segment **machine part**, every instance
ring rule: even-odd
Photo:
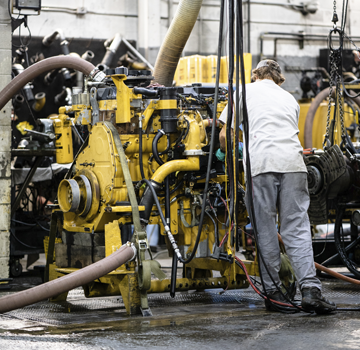
[[[16,111],[17,110],[21,107],[25,100],[23,96],[21,94],[17,94],[13,99],[13,107]]]
[[[58,56],[45,59],[39,62],[32,65],[26,69],[20,74],[14,78],[11,82],[0,91],[0,110],[2,109],[14,94],[22,88],[29,82],[36,77],[46,72],[64,67],[73,69],[78,70],[87,75],[92,74],[96,79],[100,79],[98,72],[94,66],[90,63],[80,58],[68,56]],[[105,76],[103,74],[103,79]]]
[[[35,101],[32,106],[33,110],[37,112],[41,111],[44,106],[46,102],[46,94],[44,92],[40,92],[35,95]]]
[[[309,192],[311,195],[315,195],[319,192],[323,185],[324,180],[323,179],[319,170],[316,166],[312,165],[308,165],[310,166],[307,166],[308,174],[308,188]]]
[[[31,136],[32,139],[35,140],[39,141],[41,143],[48,143],[54,141],[56,137],[54,133],[50,132],[47,133],[41,132],[36,131],[28,129],[25,128],[24,131],[26,131],[29,136]]]
[[[80,211],[79,215],[83,217],[86,217],[90,210],[92,203],[92,193],[91,184],[89,180],[86,176],[81,174],[82,175],[75,176],[74,179],[78,184],[80,189],[81,197],[82,200],[79,207],[79,211]]]
[[[359,226],[360,226],[360,210],[356,210],[354,211],[353,211],[351,220],[354,225]]]
[[[104,67],[108,67],[110,66],[114,56],[120,45],[122,40],[121,35],[117,32],[114,38],[109,40],[109,39],[105,41],[104,45],[106,48],[106,53],[103,58],[100,64],[104,66]]]
[[[60,183],[58,190],[58,200],[60,207],[63,212],[74,212],[78,211],[80,203],[80,188],[76,180],[70,179],[71,180],[64,179]]]
[[[346,164],[343,154],[338,145],[334,145],[322,154],[320,155],[312,155],[305,157],[305,163],[308,169],[308,178],[310,197],[309,216],[311,224],[324,224],[328,222],[327,216],[328,212],[327,200],[335,198],[340,193],[342,193],[347,190],[350,184],[351,174]]]
[[[66,89],[63,89],[60,93],[55,96],[54,101],[56,105],[61,106],[67,103],[66,102],[66,101],[68,94]]]
[[[48,86],[52,84],[60,70],[58,69],[56,69],[46,74],[44,78],[44,84]]]
[[[33,86],[31,85],[30,81],[23,86],[23,90],[27,101],[33,101],[34,99],[34,95],[32,91]],[[23,64],[13,64],[12,69],[16,76],[17,76],[23,72],[24,72],[24,67],[21,65]]]
[[[68,55],[70,54],[69,47],[68,48],[69,43],[66,39],[62,29],[58,28],[52,33],[48,35],[43,38],[42,43],[44,46],[48,47],[57,39],[61,40],[60,41],[60,45],[63,53],[63,55]]]
[[[91,62],[95,56],[95,55],[92,51],[88,50],[86,51],[85,51],[83,55],[82,54],[81,58],[89,62]]]
[[[40,285],[30,289],[9,295],[0,298],[0,313],[3,313],[32,304],[48,298],[54,297],[60,294],[81,286],[85,285],[109,273],[125,263],[132,260],[136,254],[136,249],[133,244],[127,243],[114,253],[98,262],[81,269],[62,277]]]
[[[106,74],[97,68],[96,67],[88,74],[92,81],[97,82],[101,82],[106,78]]]
[[[161,116],[160,120],[162,128],[166,134],[175,133],[177,132],[177,115],[178,117],[177,103],[174,103],[173,109],[170,104],[168,108],[164,108],[160,110],[160,116]],[[159,93],[159,97],[160,101],[172,101],[170,100],[176,101],[177,88],[158,88]]]
[[[186,43],[196,22],[202,4],[202,0],[182,0],[179,5],[173,20],[160,49],[159,53],[156,60],[154,71],[155,82],[167,86],[171,86],[177,65]]]
[[[147,60],[146,59],[145,57],[141,55],[139,51],[135,49],[135,47],[130,44],[126,38],[122,38],[122,42],[126,45],[131,52],[143,62],[152,70],[154,70],[154,68],[151,63]]]
[[[54,130],[56,137],[55,148],[56,146],[56,161],[60,164],[64,164],[71,163],[73,159],[72,133],[71,125],[72,126],[71,120],[68,116],[64,114],[59,115],[54,117],[50,117],[54,124]]]
[[[351,220],[352,216],[350,211],[350,216],[348,211],[346,211],[347,207],[346,205],[337,207],[334,233],[335,243],[336,247],[341,259],[350,272],[353,273],[356,278],[360,278],[360,272],[359,268],[360,264],[360,241],[358,229],[358,226],[354,224]],[[343,223],[346,219],[350,219],[350,223],[351,227],[350,234],[346,232],[343,228]],[[355,207],[355,204],[352,204],[351,207]]]
[[[96,98],[97,94],[97,89],[94,87],[93,86],[90,90],[90,99],[89,97],[91,108],[92,106],[92,125],[97,124],[95,123],[99,122],[99,106]]]

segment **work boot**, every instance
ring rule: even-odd
[[[302,294],[302,300],[301,305],[304,310],[309,311],[314,311],[318,314],[326,314],[336,310],[336,304],[330,301],[323,297],[319,289],[315,287],[309,288],[303,288],[301,292]]]
[[[289,306],[290,307],[280,305],[275,303],[271,303],[269,300],[265,299],[265,306],[267,311],[271,311],[280,312],[282,311],[287,312],[291,311],[293,312],[297,310],[293,307]],[[270,299],[284,303],[290,305],[289,301],[278,291],[273,291],[275,292],[268,293],[267,296]]]

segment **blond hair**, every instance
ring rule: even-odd
[[[255,81],[257,79],[261,80],[265,79],[269,79],[273,80],[276,84],[280,86],[281,85],[285,82],[285,77],[282,75],[280,66],[279,65],[276,61],[270,60],[265,60],[267,61],[260,66],[260,67],[253,70],[251,79]],[[263,62],[262,60],[261,63]]]

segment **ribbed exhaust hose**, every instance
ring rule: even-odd
[[[69,274],[51,281],[27,290],[5,296],[0,299],[0,313],[4,313],[16,309],[50,298],[78,287],[85,285],[109,273],[130,260],[134,258],[136,254],[136,250],[134,246],[125,244],[118,250],[109,256],[93,264]]]
[[[88,75],[96,67],[89,62],[77,57],[65,56],[57,56],[42,60],[32,65],[26,69],[20,74],[15,77],[0,93],[0,110],[3,108],[13,95],[29,82],[41,74],[55,69],[64,68],[68,68],[76,70]]]
[[[181,0],[173,20],[160,49],[155,65],[154,72],[154,81],[165,86],[171,86],[178,62],[182,52],[195,24],[203,1],[201,0]]]

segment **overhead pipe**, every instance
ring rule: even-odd
[[[103,58],[99,66],[103,66],[105,68],[100,70],[106,70],[107,67],[109,67],[115,54],[119,47],[121,43],[122,39],[120,34],[116,33],[115,37],[113,39],[109,39],[104,42],[104,45],[106,49],[106,53]]]
[[[64,55],[68,55],[70,54],[69,47],[68,48],[69,43],[66,39],[62,29],[60,28],[59,28],[49,35],[45,36],[42,41],[42,44],[47,47],[48,47],[57,39],[59,39],[61,48]]]
[[[36,303],[46,299],[54,297],[60,294],[81,286],[83,286],[109,273],[125,263],[132,260],[136,257],[136,250],[135,245],[128,243],[120,247],[121,248],[109,256],[93,264],[64,276],[32,288],[0,298],[0,313],[4,313]]]
[[[0,91],[0,110],[4,107],[11,97],[25,85],[36,77],[46,72],[56,69],[64,68],[69,68],[80,71],[91,78],[96,81],[102,81],[105,77],[104,73],[100,72],[94,65],[78,57],[64,56],[57,56],[49,58],[43,60],[30,66],[12,80],[4,89]]]
[[[171,86],[178,62],[187,41],[195,24],[203,1],[201,0],[182,0],[179,5],[175,14],[174,18],[163,42],[156,60],[154,71],[154,81],[162,85]]]

